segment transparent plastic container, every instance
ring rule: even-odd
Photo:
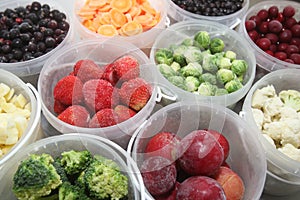
[[[207,20],[217,22],[225,25],[232,28],[236,27],[241,21],[242,17],[244,16],[248,9],[250,0],[244,0],[243,4],[241,9],[236,12],[229,15],[221,16],[209,16],[199,15],[185,10],[180,7],[171,0],[166,0],[168,1],[170,5],[170,9],[168,11],[168,15],[176,21],[178,22],[182,21],[191,20]]]
[[[245,26],[245,21],[247,21],[251,16],[255,15],[262,9],[267,9],[267,10],[272,6],[276,5],[279,9],[279,11],[282,11],[284,7],[290,5],[295,8],[296,12],[296,13],[294,17],[298,22],[300,19],[300,3],[295,1],[290,1],[275,0],[271,1],[263,1],[253,5],[247,12],[243,17],[241,23],[239,27],[239,31],[245,39],[245,40],[251,47],[251,48],[255,50],[255,54],[258,66],[268,71],[274,71],[279,69],[290,68],[296,68],[300,69],[300,65],[290,63],[282,61],[266,53],[261,49],[252,41],[247,32]]]
[[[205,96],[192,93],[184,90],[174,85],[165,78],[156,67],[155,69],[155,73],[158,79],[158,83],[164,93],[168,94],[170,96],[174,96],[178,101],[183,100],[190,100],[210,102],[223,105],[232,107],[240,100],[245,96],[247,92],[250,88],[253,82],[255,76],[256,66],[256,60],[253,52],[248,45],[240,35],[236,32],[223,25],[215,22],[198,20],[196,21],[187,21],[179,22],[170,26],[159,35],[156,39],[152,47],[150,54],[150,58],[151,62],[155,63],[155,52],[162,48],[168,48],[172,44],[176,44],[180,43],[185,39],[189,37],[193,37],[198,31],[207,31],[210,35],[211,38],[217,37],[223,40],[225,44],[224,50],[231,50],[237,53],[237,58],[245,60],[248,64],[248,69],[244,77],[244,86],[240,89],[235,92],[231,93],[227,95],[217,96]]]
[[[126,147],[131,135],[134,131],[151,113],[156,103],[157,97],[156,77],[152,70],[154,69],[153,64],[151,64],[148,57],[137,47],[129,43],[115,39],[104,41],[100,41],[96,39],[92,40],[86,40],[78,42],[70,46],[64,48],[57,52],[47,60],[40,74],[38,82],[38,90],[41,96],[42,102],[42,110],[45,117],[50,124],[61,133],[81,132],[106,137],[114,141],[123,147]],[[136,115],[125,121],[116,125],[102,128],[84,128],[71,125],[64,122],[58,119],[57,116],[53,110],[54,101],[53,90],[57,82],[63,77],[69,74],[73,69],[74,64],[81,59],[90,59],[101,65],[107,64],[124,55],[130,55],[136,58],[140,64],[140,77],[145,80],[153,86],[152,94],[148,102]]]
[[[253,134],[260,133],[257,135],[255,135],[261,142],[266,153],[267,163],[268,168],[267,175],[264,192],[268,194],[275,195],[288,195],[296,192],[300,190],[300,163],[290,158],[273,147],[272,144],[263,137],[255,122],[252,112],[251,107],[252,98],[253,94],[256,90],[264,87],[268,85],[273,85],[275,89],[277,94],[283,90],[292,89],[300,91],[299,78],[300,69],[282,69],[270,73],[266,75],[256,82],[250,90],[245,99],[241,113],[247,124],[255,130]]]
[[[226,161],[234,172],[235,171],[243,180],[245,187],[245,194],[243,200],[259,200],[263,189],[266,173],[266,161],[265,154],[262,147],[251,126],[249,126],[235,113],[229,109],[219,105],[185,101],[169,104],[155,113],[145,122],[130,140],[127,151],[131,154],[132,157],[136,162],[139,168],[143,161],[144,152],[148,141],[156,134],[160,132],[172,132],[181,138],[185,136],[189,133],[195,130],[206,129],[210,129],[217,130],[225,136],[229,142],[230,147],[229,156]],[[148,199],[153,199],[149,193],[147,193]]]
[[[154,27],[149,30],[136,35],[127,37],[125,36],[117,36],[113,37],[114,38],[117,38],[131,43],[135,45],[140,48],[151,48],[152,45],[155,39],[159,34],[161,31],[165,29],[167,21],[167,12],[169,8],[169,6],[168,1],[164,0],[148,0],[150,4],[156,11],[160,12],[161,16],[161,20]],[[112,37],[107,37],[92,31],[86,28],[81,22],[82,21],[78,15],[77,14],[81,7],[85,4],[86,0],[76,0],[75,2],[73,15],[76,31],[81,39],[91,39],[98,38],[102,40],[107,40],[112,38]]]
[[[56,48],[49,52],[39,57],[35,58],[31,60],[13,63],[0,63],[0,68],[9,71],[22,78],[25,82],[29,82],[33,84],[37,83],[38,76],[46,60],[58,50],[73,40],[73,23],[71,19],[69,14],[64,7],[61,6],[61,4],[54,0],[37,0],[42,4],[48,4],[51,9],[56,9],[66,14],[67,19],[66,19],[70,26],[69,30],[65,38]],[[32,3],[32,0],[19,0],[15,1],[7,0],[1,0],[0,5],[0,11],[4,11],[7,7],[13,9],[19,6],[25,6]]]
[[[10,150],[7,154],[0,158],[0,169],[13,157],[14,157],[16,153],[23,150],[26,146],[40,138],[43,137],[43,132],[41,129],[41,103],[39,95],[35,88],[31,84],[26,84],[19,78],[13,74],[7,71],[0,69],[0,83],[4,83],[15,90],[15,94],[21,94],[25,97],[27,101],[31,103],[31,112],[30,119],[28,123],[27,127],[23,134],[19,140]]]
[[[58,157],[62,152],[72,150],[78,150],[76,151],[86,150],[90,151],[94,155],[100,155],[112,160],[117,163],[120,168],[121,172],[125,174],[128,178],[128,185],[129,191],[128,193],[129,199],[138,200],[144,200],[144,187],[141,176],[137,173],[133,173],[129,169],[128,164],[133,169],[138,172],[139,171],[135,163],[129,156],[126,151],[114,143],[104,138],[99,137],[86,134],[82,133],[73,133],[75,134],[62,135],[50,137],[40,140],[28,146],[21,151],[20,151],[1,169],[0,174],[0,178],[4,184],[1,184],[0,189],[2,199],[12,200],[17,199],[14,195],[12,191],[13,181],[13,176],[17,169],[21,161],[27,158],[31,154],[40,154],[45,153],[49,154],[54,157]],[[137,184],[133,181],[139,181]],[[137,188],[136,185],[139,185]]]

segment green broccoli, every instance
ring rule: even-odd
[[[92,156],[90,152],[86,150],[84,151],[76,151],[72,150],[70,151],[66,151],[61,154],[61,164],[64,168],[67,175],[73,175],[81,172],[88,166],[90,161],[92,160]]]
[[[35,155],[37,154],[31,154],[27,159],[22,161],[13,177],[13,191],[17,198],[21,200],[34,200],[40,198],[40,197],[49,195],[53,190],[59,187],[62,183],[60,176],[56,171],[55,167],[53,165],[54,160],[51,155],[47,154]]]
[[[279,96],[281,100],[282,100],[285,105],[294,109],[298,112],[300,111],[300,92],[295,90],[289,89],[291,90],[284,90],[279,93]]]
[[[59,198],[59,200],[91,200],[82,190],[75,185],[73,185],[69,182],[64,182],[59,188],[58,194]]]
[[[171,64],[173,61],[173,53],[170,49],[164,48],[160,49],[155,53],[155,58],[158,64],[164,64],[171,65]]]
[[[102,199],[109,198],[113,200],[118,200],[128,195],[128,178],[120,172],[120,170],[116,163],[103,157],[98,156],[90,163],[89,167],[85,170],[84,179],[88,190],[91,197]]]
[[[61,164],[61,160],[58,158],[56,159],[54,159],[56,160],[52,163],[54,167],[55,168],[57,173],[60,175],[60,180],[61,178],[62,182],[64,182],[68,181],[68,178],[64,168]]]

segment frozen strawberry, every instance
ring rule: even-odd
[[[84,101],[85,103],[92,112],[97,112],[105,108],[110,108],[112,107],[112,103],[113,91],[114,89],[110,82],[100,79],[94,79],[86,82],[83,86],[83,91]]]
[[[228,156],[229,154],[229,143],[225,136],[218,132],[219,131],[211,130],[206,130],[209,132],[215,137],[222,147],[224,152],[224,159],[225,161]]]
[[[89,123],[89,127],[92,128],[98,128],[112,126],[116,124],[117,124],[118,118],[117,120],[117,115],[114,111],[114,110],[110,108],[106,108],[97,112],[92,118]]]
[[[113,64],[117,79],[123,82],[123,81],[127,81],[131,79],[135,79],[135,78],[139,77],[140,70],[139,68],[139,64],[137,60],[131,56],[123,56],[115,61]]]
[[[119,119],[118,123],[120,123],[127,120],[132,117],[136,114],[136,112],[128,107],[123,105],[117,105],[114,109],[115,112],[118,116],[118,121]]]
[[[141,167],[141,171],[145,186],[149,192],[153,195],[160,195],[165,194],[172,190],[175,185],[176,181],[177,174],[176,169],[174,162],[171,162],[167,159],[163,157],[159,156],[154,156],[148,158],[143,162]]]
[[[108,64],[104,66],[104,71],[102,77],[102,79],[109,81],[114,87],[117,84],[118,80],[115,73],[114,66],[113,64]]]
[[[76,76],[84,83],[89,80],[94,79],[99,79],[101,78],[104,71],[104,70],[97,65],[94,61],[86,59],[82,60],[80,60],[75,63],[74,68],[74,75]]]
[[[83,106],[77,105],[71,105],[73,106],[69,106],[68,108],[58,115],[58,119],[59,119],[69,124],[81,127],[87,127],[90,119],[89,113]]]
[[[163,195],[157,196],[156,195],[155,200],[176,200],[177,192],[180,185],[180,183],[178,182],[176,182],[174,187],[173,190],[172,190],[168,193]]]
[[[67,106],[59,101],[58,100],[54,100],[54,108],[53,109],[55,113],[59,114],[65,110],[68,106]]]
[[[140,78],[135,78],[137,79],[132,79],[128,81],[123,83],[119,93],[121,100],[124,104],[137,111],[141,110],[147,103],[151,96],[151,87],[144,79]]]
[[[55,86],[53,91],[54,99],[61,102],[63,104],[67,105],[67,106],[81,103],[83,96],[82,90],[83,86],[82,81],[78,78],[75,76],[69,75],[59,80]]]

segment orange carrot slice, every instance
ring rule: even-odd
[[[137,0],[135,1],[139,4],[141,4],[147,1],[148,0]]]
[[[150,24],[153,20],[154,19],[152,15],[148,14],[146,14],[144,15],[135,16],[134,18],[134,22],[135,21],[141,24],[141,25],[145,25]]]
[[[157,14],[156,13],[156,10],[152,7],[148,1],[147,1],[143,3],[142,2],[141,9],[147,13],[149,13],[153,15]]]
[[[110,13],[111,21],[112,24],[116,27],[120,27],[124,25],[127,21],[127,19],[125,15],[119,10],[115,8],[112,8],[109,13]]]
[[[126,13],[129,13],[132,17],[133,18],[136,16],[140,15],[142,10],[141,10],[140,6],[135,6],[131,7],[131,9]]]
[[[129,22],[125,24],[121,27],[122,31],[125,35],[130,36],[139,34],[143,32],[143,29],[141,24],[136,22],[137,21],[132,21],[130,22]]]
[[[110,4],[106,4],[102,7],[97,9],[99,10],[97,11],[104,12],[108,12],[111,8]]]
[[[124,13],[128,11],[132,6],[132,0],[112,0],[110,3],[111,8],[114,8],[119,10]]]
[[[111,24],[111,18],[110,13],[102,13],[102,15],[101,13],[99,17],[100,19],[99,20],[101,24]]]
[[[90,8],[96,8],[94,9],[100,8],[106,5],[107,1],[108,0],[90,0],[88,4]]]
[[[105,36],[113,36],[118,35],[118,32],[116,28],[112,25],[106,24],[107,25],[102,25],[97,29],[97,33],[98,33]]]

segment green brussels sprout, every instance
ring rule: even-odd
[[[177,44],[171,44],[168,49],[172,51],[173,53],[175,49],[179,47],[178,46]]]
[[[179,71],[181,67],[179,63],[175,62],[174,62],[169,66],[176,72],[178,72]]]
[[[203,61],[202,65],[203,69],[209,72],[214,73],[218,70],[217,61],[218,60],[216,56],[215,55],[205,54],[204,58],[203,56]]]
[[[166,48],[161,48],[163,49],[159,49],[155,54],[155,58],[158,64],[164,64],[171,65],[171,64],[173,61],[173,52],[170,50]]]
[[[181,44],[187,46],[193,46],[194,44],[194,40],[191,38],[187,38],[183,40]]]
[[[199,79],[193,76],[188,76],[187,78],[186,76],[185,82],[186,90],[190,92],[196,91],[198,88],[200,84],[200,81],[198,80]]]
[[[236,59],[236,53],[232,51],[229,50],[225,52],[225,57],[230,59],[232,61]]]
[[[234,79],[235,78],[235,74],[230,70],[228,69],[221,69],[219,70],[218,70],[217,74],[216,72],[217,80],[218,80],[220,84],[224,84]]]
[[[194,39],[197,45],[202,49],[208,49],[209,46],[211,41],[210,38],[209,33],[205,31],[199,31],[194,37]]]
[[[218,67],[219,65],[219,69],[230,69],[231,67],[231,60],[228,58],[224,57],[223,56],[220,60]]]
[[[159,70],[162,74],[162,75],[166,77],[173,76],[177,75],[176,71],[170,66],[166,64],[158,64],[157,66]]]
[[[225,89],[230,93],[234,92],[238,90],[243,87],[243,85],[238,79],[234,79],[230,81],[225,84]]]
[[[201,63],[203,59],[203,56],[200,49],[196,47],[192,46],[188,46],[187,50],[184,52],[184,56],[186,60],[187,63],[196,62],[197,62]]]
[[[173,55],[184,55],[185,51],[186,52],[188,48],[188,46],[184,45],[180,45],[176,46],[173,50]]]
[[[239,76],[237,78],[242,84],[244,81],[244,74],[243,74]]]
[[[247,71],[248,65],[245,60],[235,60],[232,62],[231,69],[235,74],[239,76],[240,75],[244,74]]]
[[[184,90],[188,89],[186,88],[185,81],[184,77],[180,76],[171,76],[167,78],[172,84]]]
[[[215,38],[211,40],[210,45],[210,49],[213,54],[216,53],[222,52],[225,46],[224,41],[222,39],[218,38]]]
[[[222,88],[217,88],[215,92],[215,96],[220,96],[228,94],[228,91],[226,89]]]
[[[217,83],[217,80],[216,75],[214,75],[210,73],[203,73],[200,77],[199,79],[201,83],[204,82],[208,82],[214,85],[218,84]]]
[[[186,59],[185,58],[183,54],[173,54],[173,58],[175,62],[176,62],[182,67],[186,65],[187,65]]]
[[[200,64],[196,62],[191,62],[193,63],[190,63],[182,68],[181,69],[180,71],[183,76],[186,77],[191,76],[198,77],[202,74],[203,70]]]
[[[197,90],[199,94],[206,96],[214,96],[216,88],[216,86],[211,84],[208,82],[205,82],[201,83]]]

